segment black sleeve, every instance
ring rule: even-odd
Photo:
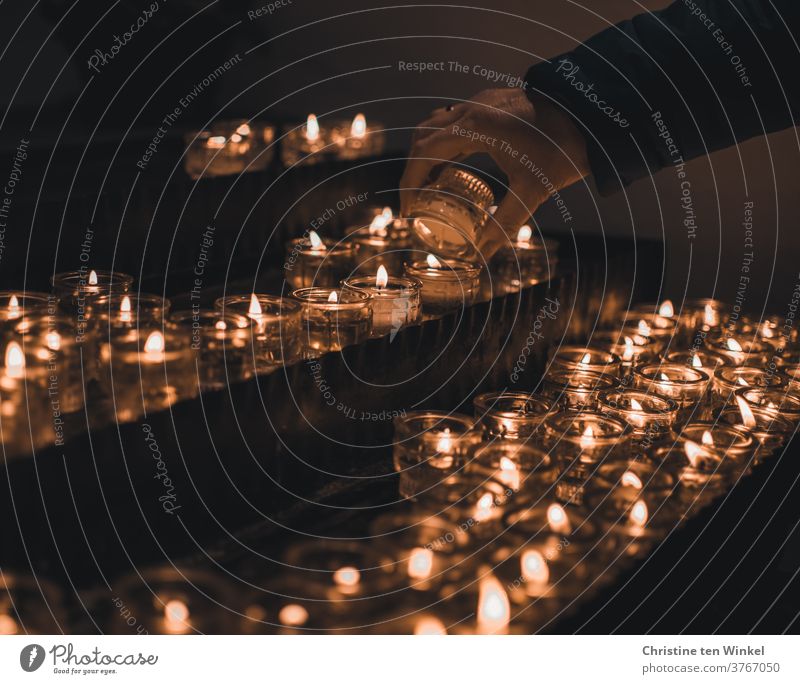
[[[525,77],[528,94],[539,92],[554,98],[572,115],[586,136],[593,175],[602,195],[666,166],[679,163],[761,134],[794,126],[800,109],[800,49],[800,0],[680,0],[659,12],[643,14],[597,34],[575,50],[532,67]]]

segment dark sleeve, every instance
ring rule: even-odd
[[[597,34],[575,50],[532,67],[525,77],[528,94],[540,92],[555,98],[572,115],[586,136],[593,175],[603,195],[661,168],[700,156],[760,134],[794,126],[800,107],[800,50],[800,0],[680,0],[659,12],[643,14]]]

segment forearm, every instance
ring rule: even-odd
[[[586,137],[590,166],[600,191],[605,194],[670,164],[693,158],[761,134],[795,125],[800,108],[800,80],[796,74],[800,55],[792,37],[800,24],[800,0],[679,0],[661,12],[640,15],[594,36],[574,51],[532,67],[526,77],[529,93],[552,97],[571,114]]]

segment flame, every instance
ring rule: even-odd
[[[642,527],[647,523],[649,516],[648,508],[644,500],[638,500],[633,506],[630,512],[629,517],[630,522],[635,526]]]
[[[233,133],[235,134],[231,135],[230,140],[232,142],[237,143],[241,142],[242,138],[242,136],[237,133]]]
[[[496,212],[498,208],[498,206],[496,205],[491,205],[488,210],[488,212],[490,215],[494,215]]]
[[[741,352],[743,351],[742,347],[738,341],[733,338],[728,338],[726,342],[726,347],[727,345],[728,350],[735,352]]]
[[[318,141],[320,134],[320,128],[316,117],[313,113],[308,115],[305,132],[305,134],[307,141],[311,142]]]
[[[17,634],[19,630],[16,620],[11,616],[4,613],[0,615],[0,635],[10,635]]]
[[[213,136],[208,138],[207,142],[207,146],[216,148],[220,148],[224,147],[227,139],[223,136]]]
[[[646,321],[642,319],[638,323],[637,330],[639,334],[645,337],[649,337],[651,333],[651,328]]]
[[[710,304],[706,304],[704,308],[704,312],[703,321],[705,325],[710,327],[715,325],[717,320],[716,314],[713,308]]]
[[[263,312],[260,302],[258,298],[254,292],[251,295],[248,313],[251,316],[261,316]]]
[[[432,254],[427,254],[426,261],[429,268],[440,269],[442,266],[441,262]]]
[[[693,354],[692,358],[691,363],[694,368],[703,368],[702,362],[697,354]]]
[[[93,286],[98,284],[98,278],[97,274],[95,270],[91,270],[88,279],[88,284]]]
[[[47,347],[52,351],[58,351],[61,347],[61,337],[59,333],[52,330],[46,334],[45,337]]]
[[[640,411],[644,409],[643,408],[640,402],[634,398],[631,398],[631,403],[630,401],[631,407],[632,409]]]
[[[122,299],[120,305],[120,317],[121,321],[126,322],[130,322],[132,319],[132,306],[131,301],[129,296],[125,295]]]
[[[11,378],[23,378],[25,371],[25,357],[21,346],[16,342],[12,341],[7,345],[5,353],[5,367],[6,375]]]
[[[352,566],[343,566],[335,571],[333,575],[333,580],[336,585],[340,587],[350,588],[358,585],[360,581],[360,574],[359,570]]]
[[[707,453],[700,445],[695,442],[688,440],[684,446],[684,449],[686,456],[692,467],[697,467],[701,459],[701,457]]]
[[[757,427],[757,421],[747,401],[742,396],[737,396],[735,397],[742,420],[742,424],[746,427],[752,429]]]
[[[659,379],[663,381],[670,381],[670,378],[664,372],[660,372]]]
[[[764,322],[762,328],[762,337],[769,339],[774,337],[774,333],[768,322]]]
[[[741,376],[737,376],[737,383],[742,386],[746,387],[750,387],[747,381]]]
[[[491,517],[492,510],[494,507],[494,498],[491,493],[487,492],[480,497],[475,507],[474,519],[478,522],[483,522]]]
[[[377,272],[376,277],[376,287],[383,288],[387,286],[389,278],[388,273],[384,265],[380,265]]]
[[[537,550],[526,550],[522,555],[520,560],[521,570],[521,574],[525,581],[538,584],[545,584],[549,581],[550,573],[547,563],[542,553]]]
[[[477,632],[483,634],[506,633],[510,620],[510,605],[508,596],[499,581],[493,575],[489,575],[480,580],[477,614]]]
[[[552,503],[547,510],[547,518],[549,526],[552,531],[557,533],[568,534],[571,532],[571,526],[566,512],[562,506],[557,503]]]
[[[581,359],[579,363],[582,365],[587,365],[591,363],[591,354],[587,352],[586,352]]]
[[[326,247],[323,241],[318,234],[313,230],[308,231],[308,236],[311,247],[314,250],[325,250]]]
[[[702,444],[709,446],[714,446],[714,441],[713,436],[709,430],[704,430],[701,440]]]
[[[278,616],[280,623],[286,626],[301,626],[306,623],[309,617],[308,611],[304,607],[297,604],[287,604],[280,609]]]
[[[251,129],[249,125],[245,123],[246,124],[242,124],[236,128],[236,133],[241,136],[249,136],[251,133]]]
[[[625,348],[622,359],[627,361],[632,359],[634,353],[633,348],[634,344],[632,339],[626,335],[624,338]]]
[[[452,448],[452,441],[449,428],[444,428],[443,432],[439,438],[437,442],[437,452],[442,453],[449,453]]]
[[[620,481],[623,486],[629,486],[634,488],[638,490],[642,489],[643,485],[640,477],[631,471],[627,470],[622,474]]]
[[[177,600],[169,600],[164,607],[164,624],[165,630],[171,633],[183,633],[189,630],[190,626],[187,621],[190,615],[189,607],[183,601]]]
[[[504,456],[500,458],[498,479],[511,489],[515,491],[520,488],[521,480],[521,474],[517,465],[511,458]]]
[[[386,219],[387,223],[392,220],[393,220],[394,216],[391,207],[387,206],[385,206],[382,210],[381,215]]]
[[[663,301],[658,310],[658,314],[665,317],[670,318],[674,315],[674,307],[672,301],[668,299]]]
[[[416,624],[414,630],[414,634],[418,636],[443,635],[447,634],[446,628],[441,621],[434,617],[427,616],[421,618]]]
[[[386,227],[392,219],[391,217],[387,218],[384,214],[377,214],[372,220],[368,230],[370,235],[382,236],[386,236]]]
[[[417,547],[412,550],[408,560],[408,564],[407,573],[410,578],[422,580],[429,578],[432,572],[434,555],[432,550],[427,548]]]
[[[333,291],[329,294],[328,299],[328,303],[338,303],[339,300],[338,295],[336,291]]]
[[[517,236],[517,242],[521,244],[527,244],[530,242],[532,235],[532,231],[531,227],[527,225],[523,225],[519,230]]]
[[[165,341],[162,333],[158,331],[151,332],[145,341],[144,348],[145,353],[151,355],[155,355],[163,353],[165,348]]]
[[[15,318],[19,317],[20,313],[19,308],[19,301],[16,295],[12,294],[9,301],[8,310],[10,318]]]
[[[365,117],[362,113],[358,113],[354,118],[352,122],[350,132],[352,137],[361,139],[365,137],[367,130],[367,126]]]
[[[225,321],[220,320],[215,323],[215,328],[222,331],[227,329],[227,325],[226,325]]]
[[[595,438],[594,431],[591,425],[587,425],[580,439],[580,445],[582,449],[586,449],[591,447],[595,445],[594,436]]]

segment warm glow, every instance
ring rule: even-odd
[[[452,441],[449,428],[445,428],[442,433],[437,442],[437,453],[449,453],[452,448]]]
[[[733,338],[728,338],[726,342],[726,347],[727,345],[728,350],[735,352],[741,352],[742,348],[738,341]]]
[[[419,547],[413,549],[409,557],[407,571],[410,578],[421,580],[429,578],[432,572],[434,555],[432,550],[425,548]]]
[[[414,634],[418,636],[442,635],[446,635],[446,629],[443,623],[435,617],[422,617],[416,624],[414,630]]]
[[[120,305],[120,318],[122,322],[131,322],[132,318],[132,306],[131,301],[129,296],[125,295],[122,299]]]
[[[314,230],[310,230],[308,234],[309,241],[312,249],[315,250],[325,250],[326,246],[318,234]]]
[[[258,316],[262,315],[263,311],[259,300],[255,293],[252,293],[251,295],[249,308],[247,313],[251,316]]]
[[[392,221],[394,217],[391,207],[385,206],[382,210],[381,215],[387,222]]]
[[[185,603],[179,600],[170,600],[165,604],[164,611],[164,622],[165,630],[172,633],[180,633],[188,631],[190,626],[187,622],[190,612]]]
[[[706,326],[714,326],[716,323],[716,314],[713,308],[710,304],[706,304],[704,308],[704,314],[703,321]]]
[[[490,575],[480,580],[477,614],[477,632],[483,634],[506,633],[510,620],[510,605],[508,597],[501,583],[494,576]]]
[[[336,570],[333,575],[334,583],[341,587],[353,587],[359,584],[360,580],[360,574],[359,570],[351,566],[345,566]]]
[[[648,509],[645,501],[639,499],[633,506],[630,512],[629,517],[632,524],[641,527],[645,525],[649,517]]]
[[[377,272],[376,277],[376,287],[383,288],[387,286],[389,277],[386,269],[384,265],[380,265]]]
[[[89,274],[88,280],[88,284],[91,285],[97,285],[98,283],[98,278],[97,274],[95,270],[91,270]]]
[[[539,584],[546,584],[549,580],[550,574],[548,565],[542,553],[537,550],[527,550],[522,554],[520,562],[522,578],[527,582]]]
[[[233,133],[235,134],[231,135],[230,140],[232,142],[237,143],[241,142],[242,138],[242,136],[237,133]]]
[[[637,399],[633,398],[632,397],[630,403],[632,409],[640,411],[644,409],[643,408],[641,404]]]
[[[224,147],[227,139],[223,136],[210,136],[207,141],[207,147],[220,148]]]
[[[583,365],[587,365],[591,363],[591,354],[587,352],[586,352],[581,359],[580,364]]]
[[[658,310],[659,315],[666,317],[672,317],[674,314],[674,308],[673,304],[671,300],[667,299],[661,304]]]
[[[702,456],[706,455],[707,452],[698,444],[690,440],[685,443],[684,450],[687,458],[692,466],[696,468],[700,461]]]
[[[749,387],[749,385],[745,379],[741,376],[737,376],[737,383],[740,385],[745,387]]]
[[[23,378],[25,370],[25,357],[21,346],[16,342],[12,341],[7,345],[5,353],[5,367],[6,375],[11,378]]]
[[[627,361],[632,359],[634,351],[633,348],[634,344],[632,339],[627,336],[624,337],[625,347],[622,359]]]
[[[515,491],[519,490],[521,483],[521,473],[516,463],[509,457],[504,456],[500,458],[498,479],[511,489]]]
[[[227,329],[227,326],[225,322],[221,320],[220,320],[215,323],[215,328],[218,330],[223,331]]]
[[[309,142],[313,142],[319,139],[320,133],[319,125],[317,119],[317,117],[313,114],[309,114],[307,120],[305,134],[306,138]]]
[[[714,444],[713,436],[709,430],[704,430],[701,440],[702,444],[709,446],[713,446]]]
[[[587,425],[581,437],[580,441],[580,445],[582,449],[586,449],[592,447],[595,443],[594,436],[594,431],[591,425]]]
[[[144,350],[147,355],[157,355],[163,353],[165,348],[165,341],[162,333],[158,331],[153,331],[147,338],[144,345]]]
[[[692,357],[692,366],[695,368],[703,368],[702,363],[699,357],[695,354]]]
[[[751,429],[757,427],[757,421],[747,401],[741,396],[735,396],[742,420],[742,424],[746,427]]]
[[[440,269],[442,266],[441,262],[432,254],[427,254],[426,260],[428,267],[436,269]]]
[[[245,123],[237,127],[236,132],[238,134],[241,136],[249,136],[251,132],[251,129],[249,125]]]
[[[517,236],[517,242],[522,244],[526,244],[530,242],[532,235],[532,231],[531,227],[527,225],[523,225],[519,230]]]
[[[55,331],[49,331],[45,336],[46,346],[52,351],[58,351],[61,347],[61,337],[59,333]]]
[[[16,295],[11,295],[8,306],[9,316],[13,318],[19,317],[20,314],[19,309],[19,301]]]
[[[338,295],[336,291],[333,291],[329,294],[328,299],[328,303],[334,303],[332,304],[338,303],[339,297],[338,299]]]
[[[645,337],[649,337],[651,333],[651,329],[645,320],[640,320],[638,324],[637,329],[639,334]]]
[[[354,118],[351,125],[351,136],[355,138],[363,138],[366,134],[367,130],[367,126],[365,117],[362,113],[358,113]]]
[[[377,214],[372,220],[368,230],[370,235],[379,236],[386,236],[386,227],[392,219],[391,217],[387,218],[384,214]]]
[[[640,478],[634,473],[632,471],[626,470],[623,474],[620,481],[623,486],[628,486],[632,487],[636,489],[642,489],[643,484]]]
[[[478,522],[483,522],[490,518],[492,514],[492,510],[494,506],[494,498],[492,494],[487,492],[480,497],[475,507],[474,519]]]
[[[768,322],[764,322],[762,328],[762,333],[761,333],[763,337],[769,339],[774,337],[774,333]]]
[[[287,604],[280,609],[278,616],[280,623],[286,626],[296,627],[305,624],[308,619],[309,615],[307,611],[304,607],[297,604]]]
[[[0,635],[13,635],[18,633],[18,626],[16,620],[12,616],[5,614],[0,614]]]
[[[571,532],[571,528],[567,514],[563,507],[557,503],[552,503],[547,510],[547,517],[549,526],[552,531],[557,533],[568,534]]]
[[[669,376],[665,375],[667,374],[663,372],[661,372],[659,378],[660,380],[669,382],[670,380]]]

